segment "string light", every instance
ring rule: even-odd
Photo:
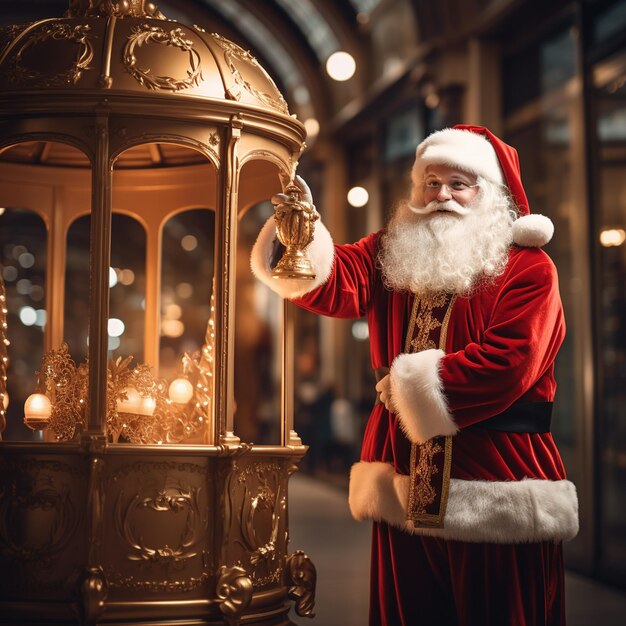
[[[7,398],[7,381],[8,353],[8,347],[10,343],[8,339],[7,313],[6,302],[6,292],[4,282],[0,275],[0,439],[6,425],[6,410],[8,405]]]

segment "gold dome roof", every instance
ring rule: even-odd
[[[86,95],[142,95],[160,96],[170,99],[200,99],[236,102],[238,110],[248,105],[288,115],[287,104],[272,79],[251,54],[220,35],[207,32],[199,26],[190,27],[165,18],[153,3],[142,0],[72,0],[65,17],[43,20],[30,24],[9,26],[0,30],[0,96],[12,93],[59,92]]]

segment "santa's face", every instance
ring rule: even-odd
[[[426,168],[423,182],[416,196],[420,199],[419,206],[411,205],[412,212],[418,215],[443,214],[454,214],[464,216],[469,214],[471,210],[471,205],[479,192],[479,187],[476,176],[462,170],[445,165],[437,165],[433,164]]]
[[[419,205],[403,201],[397,209],[383,238],[379,259],[385,282],[389,287],[414,291],[446,291],[458,293],[468,293],[481,282],[498,275],[503,271],[512,237],[511,232],[512,219],[508,197],[501,187],[460,170],[444,165],[431,165],[426,169],[422,187],[414,190],[413,198],[422,198]]]

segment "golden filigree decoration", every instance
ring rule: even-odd
[[[315,603],[316,577],[316,569],[310,558],[302,550],[297,550],[286,558],[287,583],[289,586],[289,597],[295,601],[295,610],[298,616],[314,618],[315,614],[313,611]]]
[[[242,539],[241,543],[250,554],[250,563],[255,567],[264,561],[268,563],[275,561],[280,518],[279,510],[280,496],[280,486],[273,492],[266,477],[259,475],[260,484],[253,489],[245,488],[241,516],[242,521],[241,528]],[[272,521],[269,536],[265,542],[256,535],[258,526],[255,522],[256,513],[260,511],[272,511]]]
[[[176,28],[168,31],[160,27],[144,23],[133,30],[126,43],[123,53],[123,62],[126,69],[141,85],[154,90],[160,89],[171,91],[178,91],[196,86],[202,81],[201,60],[200,55],[193,45],[193,41],[185,38],[185,33],[182,28]],[[135,55],[135,49],[149,43],[153,43],[175,47],[189,55],[189,68],[185,79],[177,79],[172,77],[152,75],[151,70],[137,67],[137,59]]]
[[[33,22],[27,24],[9,25],[0,27],[0,63],[1,63],[5,54],[20,32],[28,28]]]
[[[266,584],[265,580],[274,580],[282,568],[280,557],[279,534],[282,514],[286,507],[286,499],[280,486],[281,466],[275,462],[255,462],[240,465],[235,459],[232,464],[232,470],[227,479],[226,490],[227,495],[224,511],[224,526],[229,529],[228,537],[239,536],[232,541],[243,548],[251,577],[256,585]],[[261,517],[265,517],[265,523],[261,523]],[[264,533],[259,531],[264,527]]]
[[[237,86],[241,87],[254,96],[264,104],[281,112],[287,115],[289,114],[287,103],[279,91],[274,82],[252,54],[229,40],[216,33],[211,33],[211,36],[215,41],[224,51],[224,59],[234,79]],[[274,87],[276,95],[261,91],[243,77],[237,66],[237,61],[249,64],[254,66],[257,71],[261,72],[267,81]],[[230,99],[239,101],[241,97],[240,93],[233,91],[231,87],[226,94]]]
[[[70,0],[68,9],[66,12],[66,17],[149,17],[157,19],[166,19],[164,15],[160,12],[154,2],[143,0]]]
[[[9,359],[8,358],[8,347],[10,344],[8,337],[6,290],[2,276],[0,273],[0,442],[2,439],[2,433],[6,426],[6,419],[5,398],[7,398],[7,371]]]
[[[38,569],[49,569],[55,565],[56,558],[73,538],[81,518],[70,496],[69,490],[66,485],[58,485],[51,472],[62,472],[68,474],[78,474],[75,469],[59,462],[33,461],[27,464],[14,465],[12,469],[13,476],[0,486],[0,554],[20,562],[27,561],[36,563]],[[39,520],[45,520],[48,525],[47,532],[37,533],[36,541],[21,525],[15,525],[15,520],[22,519],[27,512],[30,517],[36,510],[46,513]]]
[[[131,548],[131,552],[127,555],[128,560],[167,566],[175,570],[182,570],[187,560],[199,555],[195,548],[205,530],[205,525],[201,523],[202,517],[198,501],[200,488],[185,488],[179,484],[175,484],[158,491],[148,497],[142,497],[137,493],[128,502],[124,502],[124,491],[120,492],[116,505],[115,518],[117,532]],[[141,536],[136,536],[136,525],[132,518],[138,511],[147,509],[160,513],[177,513],[187,512],[184,529],[177,546],[166,545],[157,547],[146,546]],[[167,524],[168,519],[164,518],[162,523]]]
[[[84,71],[91,69],[90,64],[93,59],[94,53],[92,44],[88,36],[92,27],[87,24],[79,24],[75,25],[67,23],[52,22],[42,26],[40,30],[34,32],[25,42],[15,56],[13,71],[8,74],[8,79],[17,84],[23,84],[29,82],[37,82],[38,86],[47,87],[78,83]],[[50,40],[59,41],[69,41],[77,44],[77,53],[71,67],[63,71],[41,72],[26,67],[24,63],[24,54],[32,46]]]
[[[134,591],[141,591],[155,593],[160,593],[164,592],[171,593],[191,591],[204,584],[212,577],[209,573],[204,573],[198,577],[191,577],[180,580],[174,580],[168,579],[160,581],[144,580],[138,580],[133,576],[124,576],[112,571],[106,570],[107,581],[110,588],[122,588]]]
[[[88,397],[88,371],[86,363],[77,367],[68,352],[68,346],[64,343],[60,349],[51,351],[44,355],[39,375],[40,384],[45,388],[46,395],[51,399],[52,408],[48,426],[58,441],[70,441],[84,428]]]
[[[108,592],[108,584],[101,567],[95,566],[89,568],[84,572],[80,587],[81,600],[84,622],[90,624],[95,624],[101,615]]]
[[[184,354],[182,361],[183,373],[193,387],[193,397],[185,404],[176,404],[169,399],[167,380],[153,378],[149,365],[138,364],[131,368],[133,356],[109,361],[107,373],[107,408],[106,423],[108,440],[112,442],[123,442],[145,444],[180,443],[196,435],[206,433],[209,426],[212,407],[215,331],[215,315],[214,298],[212,294],[204,344],[200,355]],[[67,345],[63,344],[60,349],[50,351],[44,356],[39,374],[40,384],[44,389],[52,404],[49,427],[59,442],[73,440],[84,428],[88,401],[88,362],[76,366],[69,354]],[[140,402],[148,402],[153,407],[147,411],[134,410],[127,408],[132,393]]]
[[[220,610],[228,622],[230,626],[237,626],[243,613],[249,607],[252,597],[253,589],[253,585],[251,580],[248,576],[245,569],[237,565],[230,567],[222,565],[219,570],[219,577],[216,588],[216,593],[217,597],[220,601],[219,606]]]

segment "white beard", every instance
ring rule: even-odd
[[[396,290],[418,292],[437,292],[444,291],[467,296],[480,286],[492,280],[504,272],[512,239],[512,227],[513,219],[510,202],[506,194],[496,189],[489,189],[484,192],[483,188],[468,207],[462,207],[453,200],[441,203],[435,201],[424,207],[414,207],[405,201],[398,206],[382,239],[378,258],[385,285]],[[440,214],[434,212],[442,209],[447,211]]]

